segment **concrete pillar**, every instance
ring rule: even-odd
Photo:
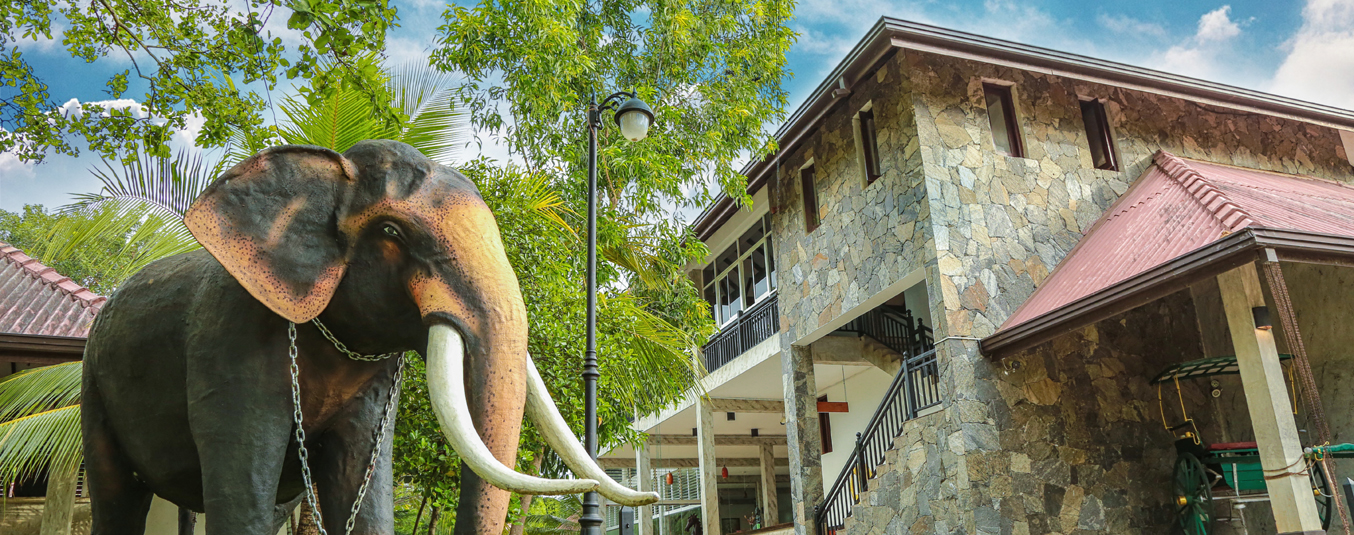
[[[1267,471],[1266,481],[1278,533],[1282,535],[1323,533],[1308,477],[1303,470],[1302,449],[1277,351],[1273,331],[1256,329],[1251,308],[1267,306],[1255,266],[1252,262],[1217,276],[1224,307],[1263,468]]]
[[[70,535],[74,508],[75,494],[79,471],[78,467],[68,473],[50,473],[39,531],[40,535]]]
[[[760,457],[761,479],[760,483],[761,495],[761,507],[763,511],[763,527],[778,524],[778,517],[777,488],[775,474],[775,466],[774,447],[768,443],[760,446]]]
[[[712,408],[708,400],[702,397],[697,402],[698,461],[703,532],[707,534],[721,534],[720,517],[717,489],[718,471],[716,464],[714,421]]]
[[[814,507],[821,503],[823,495],[823,479],[821,465],[821,440],[819,429],[816,383],[811,352],[807,346],[791,346],[790,351],[782,354],[787,442],[789,453],[792,507],[796,535],[816,535],[817,526],[814,522]]]
[[[635,448],[636,458],[636,478],[637,490],[641,492],[652,491],[653,481],[648,444],[637,444]],[[635,535],[652,535],[652,506],[641,506],[636,508],[636,526]]]

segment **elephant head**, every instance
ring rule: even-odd
[[[517,278],[506,256],[495,219],[473,183],[455,170],[433,162],[408,145],[391,141],[363,141],[342,154],[320,147],[284,146],[265,150],[227,171],[200,196],[186,215],[185,223],[200,242],[251,295],[285,319],[301,324],[323,313],[341,286],[345,292],[386,292],[371,300],[368,312],[396,329],[414,326],[426,341],[429,394],[443,432],[464,463],[480,478],[498,488],[527,494],[561,494],[596,490],[617,503],[639,505],[656,502],[657,494],[635,492],[614,483],[586,453],[559,413],[527,352],[527,316]],[[513,470],[524,411],[581,480],[539,479]],[[489,491],[488,509],[507,508],[507,492]]]

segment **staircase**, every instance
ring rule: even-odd
[[[883,305],[853,320],[838,330],[870,337],[902,355],[900,367],[884,397],[867,426],[857,434],[855,446],[845,466],[821,504],[816,507],[815,520],[821,534],[828,534],[841,529],[869,488],[869,481],[877,475],[879,467],[896,456],[895,440],[903,431],[904,423],[917,417],[919,412],[940,404],[938,381],[939,377],[931,329],[926,327],[905,308]]]

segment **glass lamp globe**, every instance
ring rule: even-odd
[[[615,119],[624,137],[631,141],[639,141],[645,138],[652,123],[654,115],[650,108],[642,101],[637,98],[630,98],[617,109]]]

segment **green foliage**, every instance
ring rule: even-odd
[[[540,497],[532,501],[531,510],[523,519],[524,535],[568,535],[579,532],[581,528],[578,521],[582,511],[582,504],[580,495],[571,495],[555,497]]]
[[[82,453],[79,408],[82,368],[80,361],[27,370],[7,377],[0,383],[0,482],[22,481],[47,472],[69,473],[78,468],[83,458]]]
[[[119,283],[136,271],[136,266],[144,260],[141,248],[130,245],[125,236],[116,233],[88,234],[71,242],[60,241],[54,234],[61,229],[86,228],[97,224],[101,218],[118,219],[115,223],[127,222],[115,217],[114,210],[107,208],[86,212],[64,214],[49,212],[40,205],[26,205],[21,213],[0,210],[0,241],[9,243],[76,282],[101,295],[110,295]]]
[[[197,113],[206,120],[196,143],[202,146],[222,146],[233,131],[241,131],[252,137],[267,137],[261,113],[268,102],[256,89],[243,89],[249,84],[266,92],[287,81],[308,82],[310,97],[326,98],[337,85],[358,87],[383,122],[396,125],[402,118],[371,82],[374,66],[351,60],[383,51],[386,31],[396,23],[396,11],[387,0],[249,0],[228,3],[211,0],[38,0],[0,3],[0,85],[17,89],[0,96],[0,152],[13,152],[25,161],[41,161],[48,153],[78,154],[71,137],[82,137],[90,148],[106,157],[143,150],[164,158],[169,155],[167,142],[173,131],[184,128],[187,118]],[[148,113],[136,115],[126,109],[86,104],[82,113],[63,114],[19,45],[22,41],[52,38],[55,29],[66,52],[89,63],[109,57],[128,60],[133,66],[105,81],[112,98],[122,98],[133,84],[147,89],[138,99]],[[301,31],[301,43],[291,47],[263,27],[272,17],[287,17],[287,28]]]

